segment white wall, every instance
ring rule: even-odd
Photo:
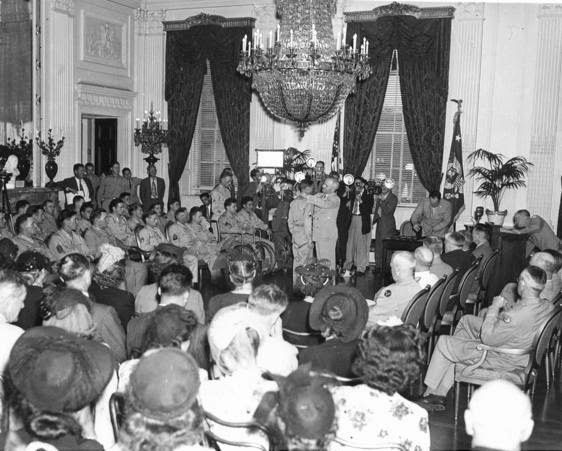
[[[532,4],[452,3],[456,10],[452,26],[449,89],[450,98],[463,98],[465,111],[461,120],[464,156],[480,147],[509,156],[524,155],[537,163],[531,174],[532,188],[506,194],[502,207],[511,211],[527,207],[552,223],[556,222],[560,192],[559,178],[562,168],[562,119],[559,111],[561,102],[562,6]],[[145,164],[139,151],[133,148],[131,136],[134,118],[140,117],[151,101],[165,114],[166,106],[163,97],[165,39],[161,21],[166,20],[181,20],[202,12],[230,17],[256,17],[256,27],[265,30],[274,29],[276,22],[274,0],[75,0],[47,0],[46,52],[44,113],[55,126],[62,127],[76,147],[61,157],[60,176],[68,175],[79,150],[79,116],[83,102],[121,111],[119,159],[143,176]],[[130,63],[126,71],[105,70],[93,71],[80,66],[80,19],[83,10],[123,23],[128,27]],[[255,148],[286,148],[311,149],[313,157],[329,162],[336,119],[310,127],[302,140],[293,127],[271,120],[254,94],[251,108],[250,165],[255,161]],[[358,0],[340,0],[334,24],[338,30],[341,25],[344,11],[368,10],[387,3]],[[472,181],[466,180],[466,210],[459,223],[468,222],[476,205],[490,205],[471,195]],[[451,140],[452,120],[456,105],[451,102],[448,107],[444,155],[445,169]],[[160,171],[167,179],[167,156],[165,151],[160,164]],[[404,208],[397,215],[397,221],[407,218],[412,209]],[[81,92],[81,85],[100,92]],[[432,2],[417,6],[452,5]],[[104,86],[108,86],[117,91],[108,91]],[[465,172],[470,168],[465,160]]]

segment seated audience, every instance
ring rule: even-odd
[[[439,279],[436,275],[432,273],[430,269],[432,265],[434,256],[432,251],[429,248],[421,246],[414,250],[415,266],[415,270],[414,277],[416,281],[421,288],[425,288],[427,286],[433,286]]]
[[[324,343],[301,350],[299,357],[299,364],[311,363],[313,370],[328,371],[343,377],[353,377],[352,364],[356,357],[358,340],[367,322],[369,311],[365,298],[357,289],[343,285],[325,287],[317,293],[310,309],[309,318],[310,326],[315,330],[320,331],[325,339]]]
[[[126,397],[127,412],[119,432],[119,439],[114,451],[176,450],[211,451],[210,448],[198,446],[202,441],[204,436],[203,423],[203,415],[197,399],[200,383],[200,379],[197,364],[191,356],[177,349],[162,349],[144,357],[139,361],[131,375]]]
[[[463,247],[464,252],[472,252],[476,246],[476,245],[473,240],[471,231],[467,230],[458,231],[464,236],[465,240]]]
[[[287,295],[275,284],[262,284],[253,290],[248,299],[248,305],[250,309],[258,314],[264,322],[268,336],[282,338],[282,323],[281,316],[287,307],[288,303]]]
[[[22,278],[17,272],[11,269],[0,269],[0,334],[2,346],[0,346],[0,378],[8,361],[8,359],[12,348],[17,339],[24,333],[23,329],[11,323],[15,323],[24,305],[24,300],[26,296],[26,287]]]
[[[232,305],[242,302],[246,302],[253,289],[252,284],[256,275],[256,270],[255,263],[247,260],[234,260],[229,262],[229,278],[234,287],[233,291],[213,296],[209,301],[207,307],[207,321],[210,322],[218,311],[223,308]]]
[[[201,202],[200,209],[204,218],[210,223],[212,216],[211,197],[209,193],[205,192],[200,194],[200,198]]]
[[[57,215],[57,206],[52,200],[48,199],[43,202],[44,216],[42,221],[40,225],[45,238],[49,237],[52,233],[56,232],[58,228],[56,219]]]
[[[329,446],[330,451],[352,449],[355,443],[363,448],[370,446],[374,449],[383,449],[385,444],[397,444],[410,449],[430,451],[430,434],[427,411],[402,397],[401,393],[417,380],[424,363],[423,338],[413,326],[402,325],[397,327],[376,326],[366,332],[360,340],[358,355],[353,364],[353,371],[361,379],[362,385],[335,387],[331,390],[336,408],[337,425],[336,440]],[[337,443],[337,439],[341,439],[349,445],[344,446]]]
[[[337,429],[337,424],[334,400],[329,390],[330,386],[334,384],[334,380],[310,371],[308,367],[304,365],[292,373],[286,378],[275,377],[279,391],[265,393],[254,415],[256,420],[273,432],[276,448],[291,451],[324,451],[328,449]]]
[[[12,219],[14,222],[18,219],[17,218],[24,214],[27,214],[27,212],[30,207],[30,202],[24,199],[19,199],[16,203],[14,208],[15,212],[13,215]]]
[[[18,247],[10,239],[6,238],[2,238],[0,241],[0,259],[2,266],[11,267],[18,254]]]
[[[523,209],[517,211],[513,218],[514,230],[508,230],[511,232],[523,234],[529,234],[526,250],[526,254],[530,255],[532,251],[536,248],[542,251],[548,249],[561,250],[561,241],[556,235],[552,229],[544,219],[537,215],[531,216],[528,210]]]
[[[466,240],[464,235],[458,232],[450,232],[445,235],[445,252],[442,256],[442,261],[448,264],[454,269],[464,273],[471,266],[473,259],[471,252],[463,250]]]
[[[522,443],[528,440],[533,430],[534,424],[532,417],[532,407],[529,397],[513,384],[505,380],[498,379],[486,383],[476,390],[470,399],[468,407],[464,414],[465,428],[468,435],[472,436],[472,450],[520,451]]]
[[[241,326],[252,328],[259,333],[257,356],[257,365],[263,371],[268,371],[273,374],[286,375],[298,367],[297,354],[297,349],[277,336],[270,336],[271,329],[270,325],[259,312],[252,308],[246,303],[239,303],[219,310],[209,325],[208,338],[212,361],[216,363],[216,358],[221,355],[222,350],[226,349],[231,342]],[[217,373],[221,374],[221,366],[213,368]]]
[[[77,219],[77,231],[82,237],[90,227],[91,228],[92,224],[91,220],[91,216],[94,210],[93,204],[89,203],[84,203],[80,209],[79,215]]]
[[[92,226],[85,231],[84,238],[86,243],[90,251],[90,254],[97,258],[100,256],[100,247],[104,244],[112,244],[116,246],[117,242],[115,238],[107,229],[107,214],[104,210],[98,209],[91,214],[90,219]]]
[[[390,264],[393,279],[395,283],[382,288],[375,294],[373,303],[369,308],[369,315],[368,326],[374,325],[381,321],[383,322],[392,317],[400,319],[404,310],[412,298],[422,289],[414,277],[414,273],[416,262],[413,255],[409,252],[405,251],[402,251],[393,253]]]
[[[476,245],[475,249],[472,252],[473,257],[477,259],[481,257],[483,261],[490,257],[494,252],[490,244],[490,229],[488,225],[482,224],[476,224],[472,231],[472,237],[473,241]]]
[[[46,257],[41,253],[34,251],[25,251],[17,258],[15,268],[20,273],[24,280],[27,288],[27,294],[24,302],[24,306],[18,315],[18,319],[14,324],[25,330],[41,325],[40,302],[43,297],[42,287],[49,273],[49,263]]]
[[[23,427],[0,435],[0,448],[9,451],[18,450],[31,443],[40,444],[35,449],[56,449],[60,451],[75,451],[80,450],[103,451],[104,447],[98,442],[87,437],[95,437],[93,420],[90,407],[99,396],[108,384],[115,370],[115,360],[107,347],[94,341],[81,338],[56,327],[38,327],[26,331],[18,340],[14,346],[4,376],[5,400],[15,418]]]
[[[168,202],[168,209],[166,214],[166,218],[168,222],[176,222],[176,212],[181,208],[181,204],[179,200],[175,199],[173,199]]]
[[[115,239],[118,246],[125,248],[136,245],[135,236],[129,229],[127,219],[124,214],[124,204],[122,200],[117,198],[110,201],[109,206],[109,212],[106,218],[106,225],[108,233]]]
[[[100,248],[101,256],[97,264],[96,271],[93,276],[93,282],[91,288],[91,292],[96,302],[114,307],[125,330],[129,321],[134,313],[134,296],[129,292],[125,290],[125,274],[126,270],[125,252],[120,248],[107,244],[103,244]]]
[[[85,200],[83,196],[79,195],[75,195],[73,198],[72,203],[71,205],[68,205],[67,209],[75,212],[78,216],[82,207],[85,203]]]
[[[1,212],[0,213],[0,238],[14,239],[14,235],[12,232],[9,228],[5,213]]]
[[[172,264],[163,269],[158,284],[158,293],[160,296],[159,308],[172,304],[175,304],[188,310],[191,310],[195,315],[199,324],[205,324],[205,315],[203,303],[200,297],[191,297],[191,291],[192,275],[190,270],[182,265],[176,264]],[[133,318],[129,322],[127,328],[127,347],[129,355],[138,350],[141,345],[143,337],[149,322],[157,309],[152,312],[146,313]]]
[[[551,303],[560,293],[562,289],[562,282],[555,271],[556,267],[556,261],[554,257],[548,253],[544,252],[536,252],[530,259],[529,264],[537,267],[541,269],[546,273],[547,279],[545,286],[540,295],[541,298]],[[512,282],[506,285],[502,291],[501,294],[507,301],[510,306],[517,301],[517,283]]]
[[[129,216],[128,214],[127,224],[130,231],[134,232],[137,227],[145,225],[143,220],[143,216],[144,212],[141,204],[134,204],[129,206],[128,210]]]
[[[558,275],[559,279],[562,280],[562,251],[555,250],[551,249],[547,249],[543,251],[541,251],[547,253],[553,257],[556,263],[555,266],[555,271]]]
[[[224,201],[224,212],[218,218],[218,228],[220,232],[221,244],[221,249],[227,249],[240,242],[240,235],[246,234],[245,224],[242,222],[237,214],[237,208],[236,199],[229,198]]]
[[[248,196],[242,199],[241,206],[241,210],[237,214],[238,219],[241,226],[245,233],[254,234],[256,230],[270,231],[268,225],[259,218],[256,214],[254,210],[254,202],[252,197]]]
[[[32,217],[25,214],[17,218],[14,224],[16,236],[12,240],[18,249],[18,255],[26,251],[36,251],[42,253],[48,260],[54,260],[53,254],[44,242],[37,238],[38,229]]]
[[[92,272],[90,263],[83,255],[77,254],[69,254],[61,259],[58,266],[58,273],[63,282],[67,287],[76,289],[80,291],[89,298],[90,311],[100,338],[106,343],[115,356],[118,361],[122,361],[126,359],[125,337],[125,333],[118,316],[114,308],[109,306],[98,303],[90,297],[89,292],[92,281]]]
[[[320,334],[312,329],[309,322],[309,312],[315,296],[323,287],[330,283],[336,273],[327,266],[322,259],[321,261],[304,266],[300,266],[295,269],[296,276],[296,288],[304,295],[304,299],[300,300],[291,300],[288,305],[285,311],[281,316],[283,324],[284,334],[284,338],[292,344],[303,346],[313,346],[321,343],[323,340]]]
[[[165,231],[166,225],[168,221],[166,215],[164,214],[164,210],[163,203],[161,202],[154,202],[148,210],[152,210],[156,213],[157,217],[157,226],[162,233],[165,234]]]
[[[124,210],[123,214],[127,219],[129,215],[129,207],[131,204],[131,193],[129,192],[124,192],[119,195],[119,199],[123,202],[124,206]]]
[[[58,220],[59,230],[52,235],[49,240],[49,248],[54,259],[58,261],[65,256],[77,252],[85,256],[90,256],[91,252],[83,238],[77,233],[77,225],[76,220],[77,216],[76,212],[69,210],[64,210],[60,215]]]
[[[440,278],[453,272],[453,268],[442,260],[443,248],[443,242],[441,238],[434,236],[430,236],[423,239],[423,246],[433,251],[433,262],[429,270],[439,278]]]
[[[496,296],[483,318],[472,315],[462,316],[453,336],[444,335],[440,336],[429,365],[425,379],[427,389],[422,403],[429,408],[440,410],[444,408],[445,398],[454,382],[454,368],[456,363],[473,364],[481,358],[483,351],[478,350],[477,346],[482,343],[491,346],[520,349],[529,349],[534,343],[537,332],[552,314],[554,307],[551,303],[545,302],[539,297],[546,283],[546,274],[542,269],[530,265],[520,273],[517,289],[519,299],[511,307],[503,296]],[[491,372],[500,378],[505,378],[520,383],[523,371],[529,360],[529,354],[519,355],[489,353],[479,368]]]
[[[253,315],[239,311],[223,317],[220,324],[224,330],[218,331],[216,322],[211,323],[208,335],[212,353],[212,358],[216,365],[217,372],[221,375],[219,379],[204,381],[200,387],[199,398],[203,409],[222,420],[230,422],[248,422],[252,420],[252,416],[264,394],[277,388],[275,382],[266,380],[262,376],[262,369],[258,365],[258,350],[260,346],[260,334],[252,322]],[[244,428],[231,428],[209,421],[210,430],[219,436],[233,441],[260,444],[267,447],[267,438],[260,430],[251,430]],[[220,444],[221,450],[239,449]]]
[[[41,205],[37,205],[29,208],[28,213],[34,219],[37,230],[36,238],[44,241],[47,237],[42,228],[42,224],[44,219],[44,210]],[[1,234],[1,228],[0,232]],[[1,222],[0,226],[1,227]]]

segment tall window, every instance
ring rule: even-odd
[[[368,179],[374,179],[378,173],[383,173],[395,181],[394,192],[398,198],[400,204],[416,204],[426,196],[426,192],[415,171],[411,155],[404,123],[399,75],[398,52],[394,50],[391,64],[391,68],[381,116],[370,158],[362,177]]]
[[[197,194],[210,190],[218,183],[220,174],[223,169],[230,166],[225,150],[222,139],[217,116],[209,61],[207,61],[207,70],[204,77],[197,120],[189,158],[181,182],[183,194]]]

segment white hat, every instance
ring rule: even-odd
[[[384,186],[389,189],[389,190],[393,188],[395,184],[394,180],[393,180],[389,178],[384,181]]]
[[[294,177],[295,177],[295,181],[298,183],[301,183],[305,178],[306,177],[304,172],[300,171],[301,172],[297,172]]]
[[[98,261],[97,268],[98,272],[102,273],[109,268],[114,264],[125,258],[125,252],[120,248],[114,246],[107,243],[105,243],[100,246],[99,250],[101,254],[100,260]]]

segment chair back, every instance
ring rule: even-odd
[[[460,276],[459,270],[457,269],[447,277],[447,279],[445,282],[443,291],[441,295],[438,312],[441,318],[445,314],[449,307],[449,303],[454,292],[456,287],[458,286],[458,280]]]
[[[477,294],[478,288],[478,280],[479,262],[477,262],[468,269],[462,277],[458,286],[459,304],[464,311],[465,307],[466,301],[469,295],[473,293]]]
[[[400,229],[400,236],[409,237],[414,237],[414,239],[417,235],[415,231],[414,231],[411,223],[410,220],[406,220],[401,224]]]
[[[441,295],[445,287],[445,281],[447,280],[447,276],[443,276],[442,278],[437,281],[429,291],[428,297],[425,309],[423,315],[423,328],[425,331],[429,331],[433,325],[438,312]]]
[[[172,221],[168,221],[165,226],[165,236],[168,241],[170,241],[170,236],[169,232],[170,226],[174,224],[174,222]]]
[[[123,393],[114,392],[111,396],[109,400],[109,411],[112,428],[116,443],[119,437],[119,430],[123,422],[124,418],[124,411],[125,401]]]
[[[205,428],[205,434],[208,439],[220,445],[221,443],[228,446],[252,449],[263,451],[267,451],[275,449],[270,432],[266,427],[254,422],[230,422],[223,420],[204,410],[204,415],[208,427]],[[269,443],[268,447],[256,442],[240,442],[232,440],[227,437],[217,435],[212,429],[210,422],[226,427],[239,429],[260,430],[266,435]]]
[[[482,261],[481,266],[482,264],[482,269],[480,272],[480,282],[479,280],[481,290],[486,290],[493,274],[496,268],[496,264],[499,257],[499,250],[495,250],[488,258]]]
[[[421,321],[428,299],[428,296],[430,291],[430,287],[428,286],[417,293],[410,301],[403,313],[401,319],[404,324],[409,324],[417,327]]]

